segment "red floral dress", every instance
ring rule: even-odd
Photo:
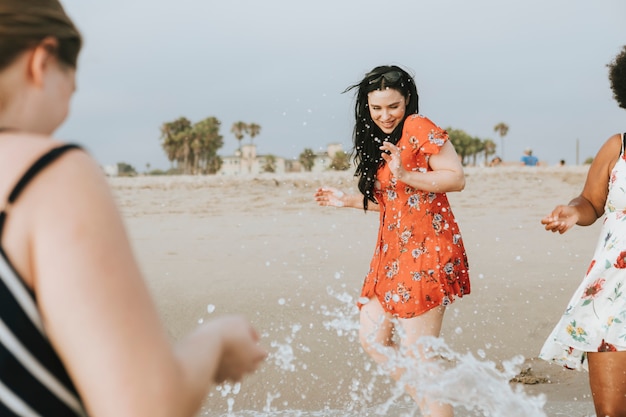
[[[605,216],[596,249],[585,276],[572,297],[562,317],[542,347],[539,357],[572,369],[588,369],[587,352],[626,351],[626,290],[626,133],[622,137],[622,146],[621,155],[612,171],[609,179],[607,200],[604,209]]]
[[[469,270],[467,258],[459,228],[452,213],[446,194],[422,191],[396,180],[385,163],[378,171],[375,197],[380,207],[380,226],[374,255],[362,289],[361,300],[377,297],[385,311],[401,318],[411,318],[426,312],[435,307],[451,303],[454,299],[470,293]],[[422,115],[413,115],[406,118],[402,136],[397,145],[401,150],[402,162],[407,170],[426,172],[431,170],[428,162],[431,155],[437,154],[448,139],[447,132]]]

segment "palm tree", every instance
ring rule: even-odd
[[[239,143],[239,162],[240,160],[239,167],[240,173],[242,169],[242,161],[243,155],[241,149],[241,142],[248,130],[248,125],[242,121],[238,121],[232,124],[231,133],[233,133]]]
[[[186,117],[180,117],[172,122],[166,122],[161,127],[161,144],[170,163],[174,162],[179,163],[181,159],[180,155],[182,154],[181,150],[184,142],[183,137],[191,128],[192,124]]]
[[[299,156],[299,160],[305,170],[310,172],[315,163],[315,160],[316,156],[313,150],[309,148],[305,148],[301,154]]]
[[[350,161],[349,156],[346,152],[342,151],[337,151],[333,157],[331,163],[329,167],[330,168],[337,171],[344,171],[350,168]]]
[[[169,160],[176,162],[177,169],[186,174],[215,173],[221,165],[221,160],[216,152],[223,146],[223,139],[219,132],[221,122],[216,117],[208,117],[192,125],[188,119],[182,117],[172,122],[164,123],[161,128],[161,144]]]
[[[265,157],[265,163],[263,167],[262,166],[263,172],[273,173],[276,172],[277,165],[277,161],[275,156],[271,154],[270,154]]]
[[[233,133],[239,143],[239,148],[241,151],[241,142],[244,137],[247,132],[248,134],[248,125],[242,121],[238,121],[234,123],[233,124],[231,128],[231,133]]]
[[[494,126],[494,132],[496,132],[500,135],[501,139],[502,156],[501,157],[503,161],[505,159],[504,150],[504,143],[503,139],[507,134],[509,129],[508,125],[502,122],[501,122]]]
[[[485,139],[483,143],[484,147],[483,148],[485,163],[487,165],[488,165],[488,161],[490,156],[494,154],[495,154],[496,148],[496,144],[490,139]]]
[[[251,123],[247,125],[247,133],[249,134],[251,141],[250,139],[251,144],[254,138],[254,137],[260,134],[261,126],[255,123]]]
[[[472,165],[475,166],[477,165],[477,160],[478,154],[482,153],[484,149],[484,142],[478,137],[475,137],[471,138],[469,146],[470,154],[472,157]]]
[[[221,123],[216,117],[208,117],[194,124],[193,130],[198,140],[195,150],[197,151],[196,170],[198,173],[202,172],[212,174],[219,170],[222,162],[221,158],[217,155],[217,151],[223,146],[223,138],[219,132]]]
[[[468,158],[472,152],[472,144],[473,138],[468,134],[464,131],[460,129],[454,129],[450,127],[445,129],[448,133],[449,140],[453,145],[457,153],[461,158],[462,164],[466,166]]]

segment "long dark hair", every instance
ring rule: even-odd
[[[379,148],[385,140],[397,145],[402,133],[404,122],[409,115],[418,113],[418,103],[419,99],[416,86],[413,77],[400,67],[394,65],[390,66],[378,66],[364,76],[362,81],[347,88],[344,93],[357,88],[355,110],[355,124],[353,134],[353,145],[352,156],[356,165],[355,176],[359,177],[358,187],[363,196],[363,209],[367,210],[369,201],[376,202],[374,195],[374,186],[378,169],[384,162]],[[402,94],[406,101],[405,119],[387,136],[372,120],[368,106],[368,94],[373,91],[387,89],[387,88],[396,90]]]

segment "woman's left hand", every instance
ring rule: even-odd
[[[401,157],[400,148],[393,144],[387,141],[385,141],[379,149],[383,151],[382,156],[386,162],[393,176],[394,176],[398,179],[402,178],[406,172],[402,166],[402,162]]]

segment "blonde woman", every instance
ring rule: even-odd
[[[140,272],[111,193],[97,163],[78,147],[57,141],[50,136],[66,117],[75,85],[76,62],[81,45],[80,35],[57,0],[1,0],[0,5],[0,415],[36,416],[195,416],[211,384],[227,380],[238,380],[256,368],[266,355],[258,343],[258,337],[246,320],[240,317],[224,317],[202,326],[173,346],[168,339]]]

